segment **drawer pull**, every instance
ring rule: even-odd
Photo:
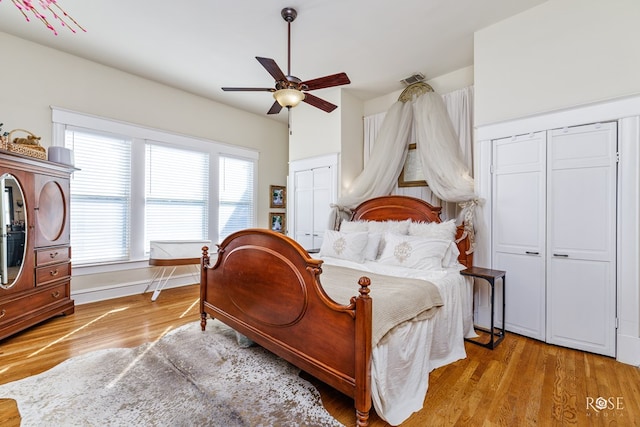
[[[58,252],[52,253],[54,252],[50,253],[50,258],[53,259],[57,257],[58,256]]]
[[[60,291],[57,290],[53,292],[52,291],[51,296],[54,298],[58,298],[60,295]]]
[[[567,254],[562,254],[554,253],[553,256],[556,257],[562,257],[567,258],[570,256]]]
[[[6,314],[6,310],[4,309],[3,308],[0,312],[0,318],[3,318]]]
[[[55,270],[50,271],[50,275],[54,277],[58,275],[58,273],[59,273],[57,269]]]
[[[539,252],[535,251],[526,251],[525,253],[529,255],[539,255]]]

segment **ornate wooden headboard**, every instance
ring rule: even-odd
[[[390,195],[370,199],[362,203],[353,210],[351,218],[352,221],[361,220],[378,221],[391,220],[402,220],[411,219],[412,221],[427,222],[441,222],[440,213],[442,207],[435,207],[423,200],[408,196]],[[473,258],[473,254],[468,252],[471,247],[471,242],[465,232],[463,225],[459,225],[456,234],[457,245],[460,251],[459,262],[469,268],[472,266]]]

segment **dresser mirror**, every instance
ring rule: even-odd
[[[1,226],[2,228],[2,242],[0,246],[0,287],[7,289],[13,286],[22,268],[26,245],[26,225],[27,219],[23,192],[18,182],[13,175],[6,173],[0,176],[0,209],[2,216]]]

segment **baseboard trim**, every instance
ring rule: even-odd
[[[80,305],[95,302],[132,295],[148,293],[150,299],[155,289],[155,285],[146,289],[149,284],[147,280],[100,287],[76,290],[71,290],[71,297],[75,302],[76,305]],[[163,289],[175,288],[194,284],[194,274],[183,274],[172,277],[166,284]],[[159,297],[162,298],[162,291]]]
[[[640,338],[638,337],[623,335],[617,335],[617,353],[616,360],[622,363],[640,367]]]

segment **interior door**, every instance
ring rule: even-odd
[[[331,210],[331,191],[332,187],[331,170],[331,166],[326,166],[313,169],[313,244],[312,248],[317,249],[321,247],[325,231],[328,227],[329,217]]]
[[[548,217],[547,326],[547,342],[610,356],[615,356],[616,246],[616,194],[617,132],[616,123],[604,123],[550,131],[548,150]]]
[[[309,249],[313,248],[313,170],[302,170],[295,172],[293,178],[295,195],[294,200],[295,205],[294,210],[294,239],[305,248]]]
[[[505,326],[507,330],[541,340],[545,340],[545,235],[546,131],[496,140],[493,145],[493,197],[492,234],[494,268],[507,271],[506,290]],[[477,316],[482,318],[482,313],[479,309]],[[498,294],[498,302],[503,297]],[[500,323],[504,320],[498,317]]]

